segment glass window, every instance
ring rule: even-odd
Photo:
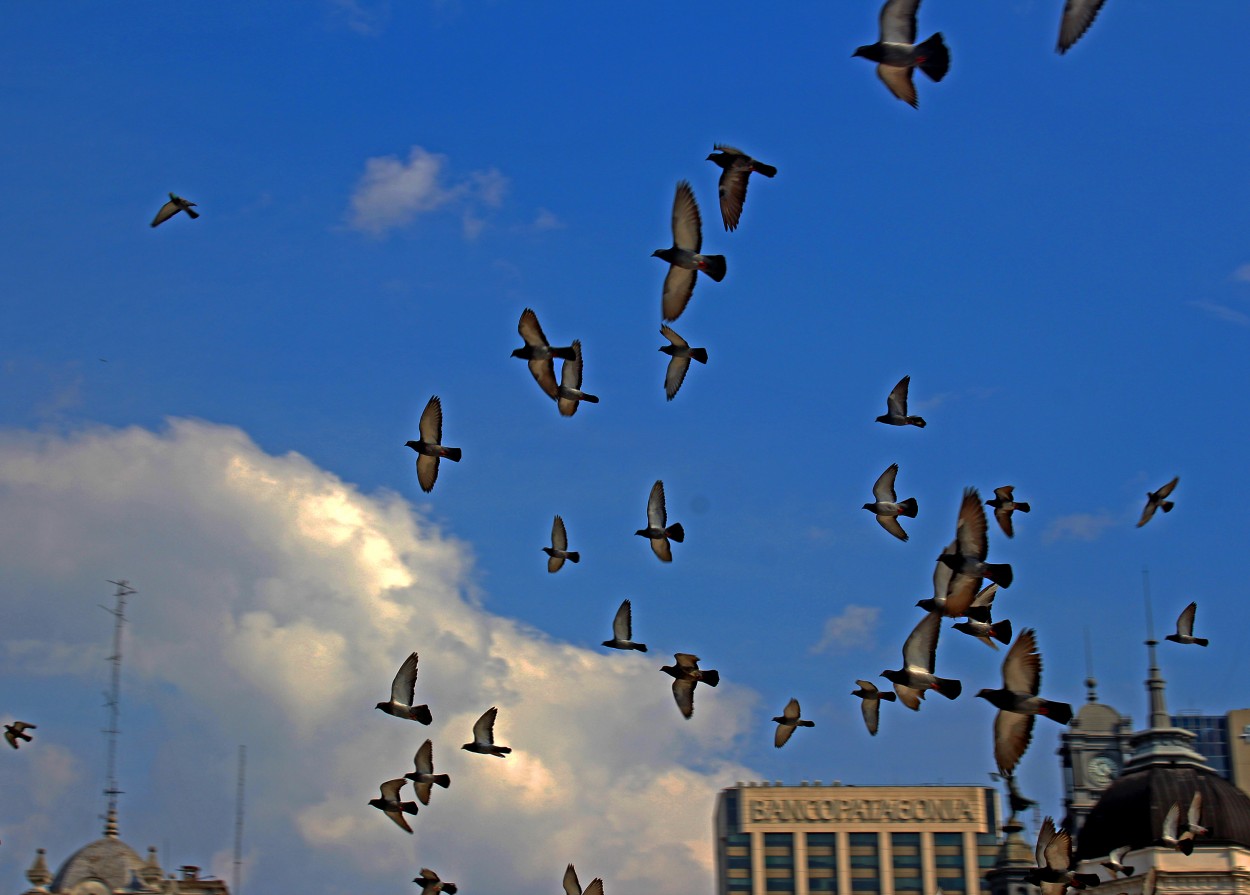
[[[961,854],[948,855],[946,854],[936,854],[934,857],[935,866],[939,868],[948,867],[962,868],[964,865],[964,860]]]
[[[935,847],[948,846],[961,846],[963,839],[962,833],[939,832],[933,834],[933,838]]]
[[[790,893],[794,892],[794,885],[793,878],[770,878],[766,880],[766,891],[773,892],[781,892]]]
[[[809,869],[821,868],[826,869],[835,869],[837,865],[835,856],[831,854],[829,855],[813,855],[809,852],[807,862]]]
[[[837,882],[836,878],[809,878],[808,885],[809,892],[825,892],[832,893],[837,891]]]
[[[749,870],[752,865],[751,858],[748,854],[744,856],[732,855],[727,858],[727,867],[732,868],[741,868]]]
[[[770,855],[766,854],[764,857],[764,866],[767,868],[792,868],[794,864],[793,856],[789,854],[783,855]]]
[[[789,848],[792,846],[793,834],[789,833],[764,833],[764,840],[765,847],[782,847]]]
[[[852,891],[864,895],[877,895],[879,892],[879,880],[875,877],[872,878],[852,879]]]
[[[894,883],[895,892],[912,891],[918,892],[922,890],[922,881],[920,876],[903,878],[896,876]]]
[[[870,847],[876,849],[878,842],[878,834],[874,833],[850,833],[848,837],[850,847]]]
[[[914,847],[918,849],[920,845],[920,833],[910,832],[912,833],[891,833],[891,839],[892,847],[896,850],[902,847]]]
[[[744,879],[732,878],[728,879],[728,889],[735,892],[740,891],[750,892],[753,887],[752,881],[749,877]]]

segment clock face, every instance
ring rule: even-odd
[[[1118,764],[1114,758],[1106,755],[1098,755],[1091,760],[1087,767],[1087,775],[1090,781],[1095,787],[1104,788],[1113,780],[1118,770]]]

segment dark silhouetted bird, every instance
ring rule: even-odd
[[[656,250],[653,254],[671,265],[664,282],[662,293],[662,320],[675,321],[686,308],[694,289],[698,270],[703,272],[719,283],[724,277],[727,269],[724,255],[701,255],[702,240],[699,210],[689,183],[683,180],[678,183],[672,209],[672,224],[673,244],[672,248]]]
[[[392,821],[402,829],[411,834],[413,831],[403,814],[417,815],[419,806],[414,802],[401,800],[400,791],[407,782],[403,777],[385,782],[380,785],[381,797],[369,800],[368,804],[383,811]]]
[[[903,377],[893,389],[887,397],[887,413],[877,417],[876,422],[897,426],[912,425],[921,428],[926,427],[926,421],[921,417],[907,415],[907,409],[910,375]]]
[[[809,727],[815,727],[814,721],[800,719],[801,711],[797,699],[791,698],[785,707],[782,714],[771,719],[779,725],[775,731],[774,744],[777,749],[785,744],[798,726]]]
[[[871,681],[857,680],[858,689],[852,691],[852,694],[861,698],[861,711],[864,721],[869,733],[874,736],[877,734],[879,722],[879,704],[881,700],[894,702],[897,698],[895,693],[887,691],[880,691]]]
[[[199,217],[199,213],[192,210],[196,203],[191,202],[171,192],[169,195],[170,199],[158,211],[150,226],[154,228],[179,212],[185,212],[190,218],[195,219]]]
[[[877,63],[877,75],[893,94],[913,107],[919,106],[913,79],[913,70],[918,67],[933,81],[938,82],[945,76],[949,68],[949,52],[939,31],[919,45],[914,44],[917,28],[916,13],[921,0],[887,0],[881,10],[879,20],[880,37],[877,43],[857,48],[853,56],[862,57]]]
[[[1010,538],[1014,536],[1012,517],[1012,513],[1017,510],[1027,514],[1030,510],[1030,505],[1025,502],[1017,502],[1013,500],[1013,486],[1002,486],[994,490],[995,498],[986,502],[987,505],[995,508],[994,515],[1004,534]]]
[[[1180,614],[1176,623],[1177,630],[1175,634],[1170,634],[1165,637],[1166,640],[1182,644],[1195,644],[1205,647],[1209,645],[1209,639],[1194,637],[1193,630],[1196,612],[1196,602],[1191,602]]]
[[[714,688],[719,684],[719,673],[714,670],[701,670],[698,666],[698,657],[691,654],[675,653],[675,665],[661,667],[661,671],[673,677],[672,691],[678,707],[684,717],[688,719],[693,715],[693,693],[697,683],[702,682]]]
[[[446,447],[441,444],[442,432],[442,417],[441,402],[438,396],[432,396],[422,413],[419,425],[420,440],[408,440],[405,445],[417,452],[416,470],[420,487],[427,493],[431,492],[437,478],[440,458],[444,457],[454,462],[461,461],[462,452],[460,448]]]
[[[541,548],[549,557],[547,567],[549,573],[555,573],[563,566],[566,559],[571,562],[576,563],[581,559],[578,551],[568,551],[568,539],[564,523],[560,515],[555,515],[551,534],[552,546]]]
[[[908,541],[908,536],[901,526],[897,517],[902,516],[914,518],[917,514],[917,503],[914,497],[900,502],[896,500],[895,481],[899,467],[895,462],[879,476],[872,489],[875,502],[864,504],[862,508],[874,513],[877,521],[885,530],[901,540]]]
[[[948,587],[946,615],[965,614],[981,587],[982,579],[987,578],[1003,587],[1009,587],[1013,580],[1012,567],[1008,564],[993,564],[985,562],[988,552],[987,520],[977,490],[969,487],[964,493],[958,516],[954,554],[943,552],[937,560],[948,566],[953,573]]]
[[[19,741],[30,742],[34,739],[24,731],[37,729],[37,725],[21,721],[16,721],[12,723],[4,725],[5,729],[4,737],[8,744],[14,749],[19,749]]]
[[[750,174],[754,172],[770,178],[776,175],[778,169],[752,158],[734,147],[716,143],[714,150],[707,158],[723,169],[718,184],[720,208],[725,229],[730,232],[737,228],[744,203]]]
[[[883,671],[880,675],[891,681],[899,698],[907,707],[918,711],[921,701],[929,690],[936,690],[945,697],[952,700],[958,697],[963,689],[960,680],[939,678],[933,672],[942,615],[930,611],[915,627],[903,645],[903,665],[901,669]]]
[[[1098,885],[1101,880],[1097,874],[1074,873],[1070,868],[1072,863],[1072,847],[1070,834],[1064,829],[1056,830],[1052,817],[1046,817],[1039,832],[1035,851],[1037,867],[1028,871],[1026,877],[1027,881],[1042,888],[1043,895],[1062,895],[1066,887],[1081,889]]]
[[[662,562],[672,562],[670,540],[680,543],[684,541],[684,530],[680,523],[666,524],[667,517],[663,484],[662,480],[657,480],[653,486],[648,499],[647,512],[648,527],[635,532],[636,535],[648,538],[654,553]]]
[[[475,753],[492,755],[498,757],[503,757],[512,751],[511,747],[495,745],[493,728],[497,715],[497,707],[491,707],[475,723],[473,729],[473,742],[462,745],[462,749]]]
[[[665,346],[661,346],[659,350],[671,357],[667,367],[665,378],[665,389],[668,400],[672,401],[683,382],[692,358],[706,365],[708,356],[705,348],[691,348],[685,340],[668,326],[662,324],[660,332],[672,344]]]
[[[553,358],[558,358],[568,361],[575,361],[577,356],[573,346],[563,347],[554,347],[549,344],[544,334],[534,311],[529,308],[525,308],[519,320],[518,330],[525,343],[523,347],[514,350],[510,356],[526,360],[531,374],[543,392],[553,399],[558,399],[559,387],[555,379]]]
[[[994,722],[994,754],[1000,773],[1006,775],[1012,773],[1030,742],[1036,714],[1042,715],[1066,726],[1072,719],[1071,705],[1038,697],[1042,662],[1036,644],[1035,632],[1031,629],[1024,629],[1007,653],[1002,666],[1003,687],[998,689],[982,689],[975,695],[986,700],[999,709]]]
[[[967,611],[967,620],[953,625],[954,629],[979,639],[993,649],[998,650],[994,640],[1004,644],[1011,643],[1012,625],[1010,621],[1005,619],[997,623],[992,622],[992,603],[999,586],[992,582],[978,594]]]
[[[583,370],[583,363],[580,340],[573,340],[572,347],[575,358],[562,362],[560,383],[557,388],[557,399],[559,412],[565,416],[571,416],[575,414],[580,402],[599,403],[599,398],[581,390]]]
[[[1131,846],[1126,845],[1112,849],[1107,860],[1099,863],[1108,869],[1114,879],[1118,873],[1122,873],[1126,878],[1134,875],[1134,866],[1127,866],[1122,863],[1123,859],[1131,849]]]
[[[412,879],[422,890],[422,895],[438,895],[438,893],[446,893],[446,895],[455,895],[458,889],[456,884],[442,881],[436,872],[427,868],[421,868],[419,877]]]
[[[376,703],[376,708],[396,717],[415,721],[428,726],[433,719],[427,705],[414,705],[415,685],[417,674],[418,653],[412,652],[397,671],[392,683],[390,701]]]
[[[1175,477],[1157,491],[1147,493],[1147,503],[1143,509],[1142,514],[1136,526],[1142,528],[1153,516],[1157,508],[1165,513],[1169,513],[1174,507],[1174,502],[1165,499],[1172,493],[1179,481],[1179,477]]]
[[[1066,53],[1087,31],[1103,6],[1105,0],[1066,0],[1063,11],[1056,51],[1061,54]]]
[[[411,780],[418,799],[424,805],[428,805],[432,786],[436,784],[444,788],[450,788],[450,777],[446,774],[433,774],[432,741],[427,739],[417,751],[414,757],[415,771],[404,775],[406,779]]]
[[[601,878],[596,878],[583,890],[580,885],[573,864],[567,865],[562,884],[566,895],[603,895],[603,882]]]
[[[637,643],[632,641],[632,616],[630,600],[626,599],[622,603],[617,611],[613,621],[613,639],[602,642],[603,646],[621,650],[636,650],[642,652],[647,652],[646,643]]]

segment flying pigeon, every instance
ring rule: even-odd
[[[913,81],[913,70],[918,67],[933,81],[938,82],[946,75],[949,67],[949,52],[939,31],[918,46],[914,44],[916,36],[916,13],[921,0],[887,0],[881,10],[879,21],[880,38],[877,43],[857,48],[852,57],[862,57],[877,63],[877,75],[893,94],[914,108],[919,105]]]
[[[369,800],[368,804],[383,811],[392,821],[402,829],[411,834],[413,831],[403,814],[417,815],[419,806],[414,802],[401,800],[400,791],[406,783],[404,777],[384,782],[380,785],[381,797]]]
[[[1053,819],[1047,816],[1039,832],[1035,851],[1037,867],[1027,872],[1026,881],[1042,888],[1043,895],[1062,895],[1068,886],[1081,889],[1098,885],[1101,881],[1097,874],[1076,873],[1069,869],[1072,863],[1072,846],[1070,834],[1064,829],[1056,830]]]
[[[1202,805],[1202,795],[1200,791],[1195,791],[1193,795],[1187,812],[1186,827],[1179,838],[1183,840],[1191,840],[1200,835],[1205,836],[1210,834],[1209,829],[1201,825],[1200,820]]]
[[[525,343],[523,347],[514,350],[510,356],[526,360],[530,371],[535,380],[544,393],[554,399],[558,399],[559,389],[555,378],[553,357],[568,361],[574,361],[578,358],[573,346],[563,347],[552,347],[548,342],[542,330],[536,315],[532,309],[525,308],[519,320],[518,330]]]
[[[1179,482],[1179,477],[1174,477],[1170,482],[1166,484],[1157,491],[1147,493],[1147,501],[1136,527],[1143,527],[1153,516],[1157,508],[1167,513],[1174,508],[1174,502],[1166,500]]]
[[[1056,52],[1065,54],[1087,31],[1103,6],[1105,0],[1065,0]]]
[[[618,609],[613,621],[613,640],[604,641],[601,645],[620,650],[636,650],[642,652],[648,651],[645,643],[632,642],[632,616],[630,600],[625,599]]]
[[[776,175],[778,169],[752,158],[734,147],[722,144],[714,144],[714,153],[706,157],[722,169],[718,184],[720,208],[725,229],[730,232],[737,228],[745,199],[750,174],[754,172],[770,178]]]
[[[934,673],[934,663],[942,615],[931,611],[917,624],[902,646],[903,664],[902,669],[882,671],[881,675],[891,681],[900,700],[909,708],[918,711],[922,700],[928,690],[936,690],[945,697],[952,700],[958,697],[963,689],[960,680],[939,678]]]
[[[689,183],[683,180],[678,182],[672,209],[673,247],[654,251],[652,257],[659,257],[671,265],[664,282],[662,293],[662,320],[675,321],[684,310],[692,295],[698,271],[702,271],[716,281],[722,281],[727,271],[724,255],[700,255],[702,243],[700,213]]]
[[[1102,866],[1108,869],[1114,879],[1118,873],[1122,873],[1126,878],[1134,875],[1134,866],[1127,866],[1122,863],[1123,859],[1132,848],[1126,845],[1112,849],[1106,861],[1100,862]]]
[[[685,378],[692,358],[706,365],[708,356],[705,348],[691,348],[685,340],[667,325],[661,325],[660,333],[672,344],[665,346],[661,346],[659,350],[671,357],[667,367],[665,378],[665,387],[667,399],[671,401],[675,396]]]
[[[983,577],[1005,588],[1011,585],[1013,578],[1011,564],[991,564],[985,562],[988,552],[987,522],[977,489],[967,488],[964,492],[957,520],[954,554],[943,552],[937,560],[950,568],[952,575],[947,593],[946,615],[964,615],[980,589]]]
[[[1179,851],[1188,856],[1192,853],[1194,846],[1194,835],[1188,830],[1179,835],[1179,823],[1180,803],[1173,803],[1166,814],[1162,826],[1160,837],[1154,844],[1162,846]],[[1198,800],[1199,810],[1201,806],[1200,793],[1194,793]],[[1193,810],[1193,803],[1191,802],[1191,814]]]
[[[887,691],[880,691],[871,681],[857,680],[858,689],[852,691],[852,694],[861,698],[861,711],[869,734],[875,736],[878,730],[880,701],[884,700],[894,702],[897,698],[895,693]]]
[[[449,788],[450,784],[449,774],[433,774],[432,741],[427,739],[417,751],[414,757],[415,771],[404,775],[406,779],[411,780],[418,799],[424,805],[428,805],[433,784],[436,784],[444,788]]]
[[[1008,485],[994,489],[995,498],[986,502],[987,505],[995,508],[994,516],[1006,536],[1010,538],[1014,536],[1012,517],[1012,513],[1017,510],[1023,513],[1028,513],[1031,509],[1029,504],[1025,502],[1017,502],[1013,500],[1013,486]]]
[[[904,516],[914,518],[917,514],[917,501],[912,497],[898,503],[895,488],[895,481],[899,467],[895,462],[879,476],[872,488],[875,502],[864,504],[862,508],[874,513],[877,521],[886,531],[903,541],[908,541],[908,535],[902,528],[897,517]]]
[[[491,707],[475,723],[473,729],[473,742],[462,745],[462,749],[475,753],[492,755],[498,757],[503,757],[512,751],[511,747],[495,745],[493,729],[497,714],[497,707]]]
[[[179,212],[185,212],[190,218],[195,219],[201,215],[191,209],[197,205],[171,192],[169,201],[164,204],[157,213],[150,226],[154,228]]]
[[[376,703],[376,708],[396,717],[412,720],[428,726],[433,719],[427,705],[413,705],[417,673],[418,653],[412,652],[403,663],[393,679],[390,701]]]
[[[438,895],[438,893],[446,893],[446,895],[455,895],[458,888],[456,884],[442,881],[436,872],[427,868],[421,868],[419,877],[412,879],[422,890],[422,895]]]
[[[1021,794],[1017,788],[1013,774],[1003,774],[1002,777],[1007,781],[1008,787],[1008,797],[1009,807],[1012,815],[1018,814],[1037,804],[1035,800],[1028,799]]]
[[[420,440],[408,440],[405,444],[418,453],[416,468],[419,485],[427,493],[431,492],[437,478],[440,458],[444,457],[456,463],[461,460],[462,452],[460,448],[445,447],[441,444],[442,432],[442,417],[441,402],[438,396],[432,396],[422,413],[419,425]]]
[[[958,622],[952,626],[956,630],[977,638],[995,650],[1000,649],[993,641],[1010,644],[1012,636],[1012,623],[1005,619],[997,623],[992,622],[992,603],[999,586],[992,583],[979,593],[968,608],[966,621]]]
[[[1193,632],[1196,610],[1196,602],[1192,602],[1180,613],[1176,624],[1177,630],[1175,634],[1166,635],[1165,640],[1183,644],[1195,644],[1205,647],[1209,645],[1209,639],[1194,637]]]
[[[601,878],[596,878],[583,890],[580,886],[573,863],[567,866],[563,879],[563,887],[566,895],[603,895],[603,882]]]
[[[986,700],[999,709],[994,722],[994,756],[1001,774],[1012,773],[1030,742],[1036,714],[1042,715],[1066,726],[1072,719],[1071,705],[1038,697],[1042,664],[1033,629],[1024,629],[1008,651],[1002,666],[1003,687],[999,689],[982,689],[975,695]]]
[[[549,573],[555,573],[563,566],[566,559],[574,563],[580,562],[580,554],[576,551],[568,551],[568,539],[564,523],[560,515],[556,515],[554,518],[551,536],[553,546],[541,548],[549,557],[547,567]]]
[[[919,428],[924,428],[927,422],[921,417],[907,415],[907,407],[910,375],[903,377],[887,396],[887,413],[875,418],[876,422],[897,426],[913,425]]]
[[[662,562],[672,562],[670,540],[680,543],[684,541],[684,530],[680,523],[665,526],[667,517],[663,484],[662,480],[657,480],[653,486],[649,496],[647,510],[648,526],[635,532],[636,535],[648,538],[654,553]]]
[[[714,688],[719,682],[719,673],[714,670],[702,670],[698,668],[698,657],[690,654],[675,653],[675,666],[663,666],[660,670],[674,678],[672,689],[675,700],[683,716],[688,719],[693,715],[693,693],[697,683],[702,682]]]
[[[9,745],[15,750],[19,748],[19,741],[31,742],[34,739],[24,731],[37,729],[37,725],[21,721],[16,721],[10,724],[5,724],[5,732],[4,736]]]
[[[564,416],[571,416],[575,414],[580,402],[599,403],[599,398],[581,390],[583,364],[580,340],[573,340],[572,345],[574,359],[562,361],[560,384],[557,387],[557,399],[559,412]]]
[[[956,557],[957,539],[944,548],[936,563],[933,578],[933,597],[918,601],[915,605],[929,612],[938,612],[947,617],[956,618],[963,617],[975,599],[969,599],[966,604],[948,604],[947,595],[953,575],[951,568],[942,560],[944,556]]]
[[[775,731],[774,744],[777,749],[781,747],[789,740],[797,726],[814,727],[814,722],[800,718],[800,707],[797,699],[791,698],[784,709],[782,715],[771,719],[779,725]]]

